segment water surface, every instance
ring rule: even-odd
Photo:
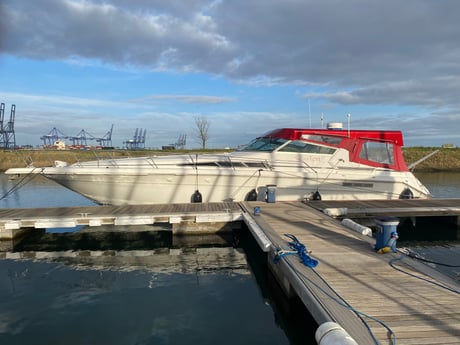
[[[125,229],[126,236],[117,235],[106,229],[98,235],[98,242],[112,247],[93,247],[93,237],[84,236],[84,240],[72,241],[71,234],[56,234],[57,242],[50,239],[51,234],[38,232],[33,236],[42,237],[39,247],[24,243],[23,249],[36,251],[35,257],[19,258],[20,253],[8,253],[9,259],[0,259],[0,344],[16,345],[39,344],[143,344],[303,344],[314,343],[314,333],[317,326],[299,300],[287,301],[265,267],[265,258],[259,254],[251,237],[243,234],[231,236],[230,240],[216,241],[217,248],[208,243],[209,251],[225,247],[248,253],[248,258],[242,261],[223,259],[205,267],[197,263],[196,250],[207,250],[198,244],[192,245],[163,236],[155,238],[143,235],[144,245],[132,240],[130,229]],[[81,206],[94,203],[41,177],[37,177],[0,202],[0,208],[26,207]],[[0,188],[4,196],[19,181],[9,181],[1,174]],[[75,249],[74,245],[80,245],[81,257],[65,257]],[[182,254],[173,257],[161,254],[165,251],[182,249]],[[143,256],[143,249],[158,251],[158,255]],[[122,251],[129,246],[121,240],[137,245],[132,251]],[[99,254],[99,259],[84,256]],[[122,258],[116,261],[115,252]],[[158,265],[159,259],[167,261]],[[47,256],[38,260],[38,255]]]

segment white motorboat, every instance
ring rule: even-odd
[[[40,174],[100,204],[124,205],[131,204],[209,202],[254,200],[285,201],[312,199],[334,200],[367,199],[429,198],[430,194],[426,187],[409,171],[402,154],[403,139],[401,131],[372,130],[309,129],[282,128],[274,130],[254,140],[242,148],[231,153],[213,154],[191,154],[109,159],[80,162],[71,165],[58,160],[52,167],[36,168],[32,167],[8,169],[5,174]]]

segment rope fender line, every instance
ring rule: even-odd
[[[291,242],[287,242],[291,250],[286,250],[278,247],[275,252],[274,263],[278,263],[283,256],[298,254],[300,258],[304,265],[311,268],[315,268],[318,264],[318,260],[314,259],[308,254],[312,253],[307,251],[307,247],[297,239],[295,235],[289,234],[285,234],[283,235],[291,239]]]

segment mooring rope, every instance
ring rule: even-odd
[[[378,323],[388,331],[388,337],[392,345],[396,345],[396,335],[388,325],[382,321],[374,317],[364,313],[354,308],[327,283],[313,268],[318,265],[318,261],[310,257],[307,251],[307,247],[303,244],[292,234],[285,234],[285,236],[289,237],[292,241],[288,243],[292,250],[285,250],[278,248],[275,252],[274,262],[277,263],[288,255],[299,254],[303,263],[312,270],[325,285],[325,286],[336,294],[338,298],[334,296],[318,284],[310,279],[303,273],[298,270],[289,260],[285,260],[286,264],[298,275],[300,280],[307,281],[313,285],[333,301],[345,308],[355,313],[363,323],[370,335],[376,345],[380,344],[373,333],[368,323],[362,318],[365,317]]]
[[[283,234],[292,240],[291,242],[288,242],[288,244],[292,250],[284,250],[280,248],[276,251],[274,261],[276,263],[284,256],[288,255],[297,254],[299,255],[302,262],[308,267],[313,268],[318,265],[318,260],[312,258],[307,251],[307,247],[298,240],[295,235],[289,234]]]
[[[39,174],[43,171],[43,168],[33,168],[29,173],[25,175],[2,196],[1,195],[0,200],[4,199],[29,183]],[[38,172],[35,172],[36,169],[40,169],[41,171],[37,173]]]
[[[426,278],[412,273],[404,270],[400,268],[395,265],[395,262],[403,260],[406,254],[403,254],[398,257],[392,259],[389,261],[389,265],[394,269],[400,272],[410,276],[429,283],[444,289],[451,292],[458,294],[460,294],[460,291],[440,283],[441,282],[435,281],[432,277],[432,280]],[[451,267],[459,267],[457,266],[448,266]]]

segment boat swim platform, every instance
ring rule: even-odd
[[[375,240],[345,227],[337,220],[332,218],[302,202],[279,202],[273,203],[247,202],[242,204],[247,211],[246,216],[250,218],[248,224],[253,234],[259,237],[259,245],[268,252],[269,266],[288,295],[298,295],[319,325],[325,322],[332,321],[338,323],[359,344],[394,344],[389,338],[387,329],[377,322],[354,312],[356,310],[372,317],[386,324],[396,336],[397,344],[460,344],[460,299],[458,295],[460,284],[447,277],[442,275],[426,265],[399,253],[377,254],[374,249]],[[288,242],[292,240],[284,235],[292,234],[312,252],[311,256],[319,261],[319,265],[312,269],[304,265],[297,254],[283,256],[276,264],[273,260],[279,249],[289,250]],[[396,270],[389,263],[395,259],[394,265],[406,272],[437,282],[454,290],[453,292]],[[259,207],[260,215],[255,215],[253,207]],[[373,332],[375,339],[370,335],[367,327]]]

